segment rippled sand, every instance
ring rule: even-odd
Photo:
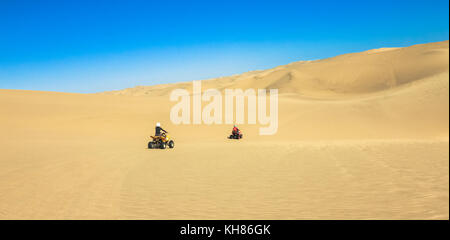
[[[0,218],[5,219],[198,219],[449,219],[449,179],[449,148],[448,141],[412,141],[324,142],[312,143],[300,142],[258,143],[242,142],[184,143],[171,150],[149,150],[142,146],[137,149],[133,143],[124,144],[119,141],[112,143],[73,141],[51,141],[37,144],[31,140],[22,143],[23,147],[11,146],[1,150],[14,156],[6,164],[3,160],[0,172]],[[27,150],[27,145],[35,145],[33,149]]]

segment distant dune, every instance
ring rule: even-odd
[[[331,58],[314,61],[301,61],[267,70],[250,72],[242,74],[208,80],[204,82],[206,88],[240,88],[244,89],[251,88],[278,88],[280,93],[294,93],[302,96],[316,98],[327,98],[337,96],[344,96],[377,92],[397,87],[433,76],[448,73],[449,65],[449,41],[418,45],[402,48],[384,48],[371,50],[359,53],[346,54]],[[144,87],[143,86],[116,91],[106,92],[107,94],[128,95],[139,95],[160,96],[167,95],[174,88],[189,88],[191,83],[178,83]]]
[[[227,140],[231,125],[173,125],[168,117],[174,102],[169,102],[169,93],[177,87],[192,91],[192,82],[138,87],[95,94],[82,94],[0,89],[0,219],[287,219],[449,219],[449,41],[400,48],[385,48],[343,55],[321,60],[297,62],[267,70],[257,71],[202,81],[202,89],[251,88],[279,88],[279,129],[274,136],[258,136],[259,125],[240,124],[245,136],[240,142]],[[175,139],[175,149],[150,150],[145,147],[157,121],[161,123]]]
[[[320,139],[401,138],[448,137],[449,103],[449,41],[445,41],[402,48],[385,48],[356,53],[347,54],[327,59],[314,61],[301,61],[263,71],[255,71],[242,74],[202,81],[202,91],[211,88],[222,89],[273,88],[279,89],[280,97],[280,126],[278,134],[272,138],[293,139]],[[167,100],[171,91],[177,88],[182,88],[192,91],[192,82],[136,87],[122,90],[102,93],[108,95],[163,97]],[[250,137],[258,138],[256,129],[251,126],[245,126],[251,130]],[[212,138],[219,136],[221,129],[216,132],[209,126]],[[316,129],[326,130],[326,134]]]

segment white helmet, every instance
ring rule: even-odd
[[[157,122],[156,125],[156,127],[160,127],[160,122]]]

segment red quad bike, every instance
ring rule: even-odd
[[[243,137],[243,135],[241,131],[240,130],[236,132],[234,130],[232,133],[228,138],[231,139],[242,139]]]

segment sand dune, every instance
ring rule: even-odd
[[[203,82],[205,88],[240,88],[244,89],[251,88],[278,88],[280,93],[295,93],[305,97],[326,98],[333,96],[350,96],[357,94],[371,93],[393,88],[442,73],[448,73],[449,59],[449,41],[425,44],[402,48],[377,49],[364,52],[342,55],[324,60],[295,62],[290,64],[263,71],[255,71],[233,76],[207,80]],[[117,91],[106,92],[107,94],[128,95],[140,95],[159,96],[166,95],[176,88],[191,88],[191,83],[180,83],[152,86],[144,86]]]
[[[258,126],[242,124],[245,138],[240,142],[226,140],[230,125],[173,125],[168,118],[172,104],[167,95],[175,88],[192,89],[191,83],[167,84],[94,94],[81,94],[12,90],[0,90],[0,215],[0,219],[251,219],[449,219],[449,142],[449,47],[446,41],[401,48],[386,48],[353,53],[322,60],[297,62],[271,69],[203,81],[203,88],[278,88],[280,92],[279,105],[279,130],[274,136],[258,136]],[[176,148],[167,151],[146,149],[146,143],[157,120],[170,131],[176,142]]]

